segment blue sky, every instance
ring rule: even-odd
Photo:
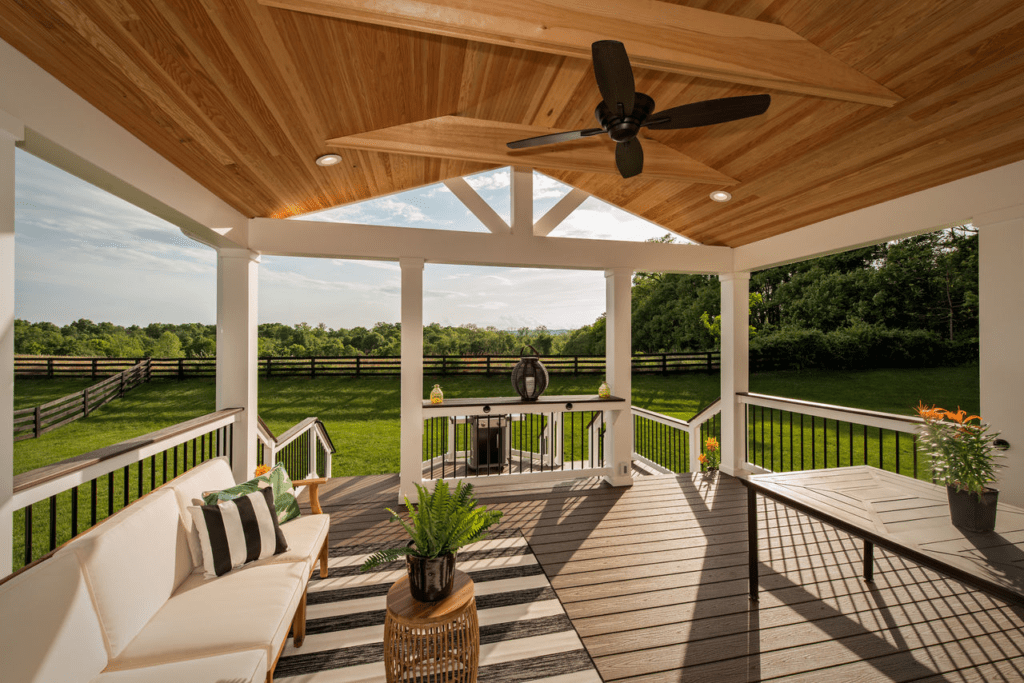
[[[174,226],[20,150],[16,154],[16,316],[31,321],[48,321],[63,325],[79,318],[122,324],[215,322],[215,251],[183,236]],[[555,330],[589,324],[604,311],[604,278],[601,272],[506,268],[489,268],[427,264],[424,276],[424,321],[455,325],[470,323],[504,329],[544,325]],[[400,275],[398,263],[264,256],[260,270],[259,322],[306,323],[348,328],[400,320]],[[421,228],[487,232],[474,216],[442,185],[436,185],[305,216],[309,219]],[[596,239],[643,240],[664,235],[665,230],[590,197],[552,235]],[[466,179],[507,221],[510,208],[508,169],[500,169]],[[535,173],[535,215],[540,216],[570,190],[567,186]]]

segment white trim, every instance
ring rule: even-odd
[[[460,202],[493,234],[506,234],[510,233],[510,227],[494,210],[469,184],[463,177],[446,179],[443,183]]]
[[[601,270],[624,268],[636,271],[716,274],[733,270],[733,250],[727,247],[686,244],[668,244],[554,237],[536,237],[532,233],[501,235],[456,231],[363,225],[333,222],[258,218],[250,221],[248,248],[266,255],[382,260],[394,261],[403,258],[418,258],[431,263],[508,267],[527,267],[584,270]]]
[[[16,142],[20,142],[24,140],[25,131],[23,123],[18,119],[0,108],[0,133],[2,133]]]
[[[449,482],[449,486],[454,487],[459,482],[464,481],[471,484],[477,489],[491,485],[511,485],[515,484],[560,481],[597,477],[610,477],[613,473],[612,467],[586,468],[581,469],[515,474],[487,475],[472,477],[447,478],[443,480]],[[423,479],[422,484],[429,491],[433,491],[438,479]]]
[[[661,474],[676,475],[676,473],[639,454],[640,453],[633,452],[632,456],[632,460],[641,463],[647,467],[656,471]]]
[[[0,108],[10,116],[24,123],[24,150],[176,225],[187,235],[212,246],[243,245],[247,218],[237,211],[4,41],[0,40]]]
[[[1024,208],[1021,202],[1021,189],[1024,185],[1024,160],[858,210],[795,230],[736,248],[733,271],[753,271],[889,241],[967,223],[986,214],[1007,211],[1019,217]]]
[[[539,237],[547,236],[575,211],[590,195],[582,190],[573,187],[570,192],[561,199],[534,223],[533,234]]]

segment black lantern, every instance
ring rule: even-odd
[[[539,355],[534,347],[530,347],[535,355],[531,356],[523,355],[514,368],[512,374],[512,384],[514,388],[524,401],[534,401],[538,399],[548,386],[549,379],[547,370],[539,359]]]

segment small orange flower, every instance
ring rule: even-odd
[[[702,453],[699,457],[699,462],[702,464],[707,464],[707,456],[703,454]]]
[[[710,436],[706,441],[705,445],[705,449],[710,452],[717,451],[720,447],[719,443],[714,436]]]
[[[261,476],[266,473],[270,472],[271,468],[266,465],[260,465],[256,468],[254,476],[257,477]]]
[[[919,399],[919,404],[916,408],[916,411],[920,417],[927,421],[940,421],[947,415],[947,411],[934,405],[930,406],[925,406]]]
[[[958,407],[958,411],[954,413],[950,411],[944,411],[945,417],[961,425],[965,426],[973,420],[977,420],[980,424],[981,420],[981,417],[977,415],[967,416],[966,411]]]

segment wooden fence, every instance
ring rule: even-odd
[[[258,360],[259,374],[264,377],[400,376],[401,357],[348,356],[312,358],[280,357],[265,357]],[[15,360],[15,377],[20,378],[55,378],[100,377],[132,367],[140,359],[19,356]],[[519,360],[519,356],[424,356],[424,375],[508,375]],[[632,360],[633,374],[695,372],[718,372],[720,365],[720,354],[716,352],[635,355]],[[216,373],[215,358],[178,359],[168,358],[147,359],[149,376],[156,378],[177,378],[214,377]],[[542,361],[550,374],[604,374],[605,358],[601,356],[542,356]]]
[[[122,397],[125,393],[149,380],[151,365],[150,359],[134,360],[134,365],[76,393],[70,394],[44,404],[14,411],[14,423],[13,438],[14,442],[34,438],[82,418],[116,398]],[[70,376],[62,373],[54,376]]]

